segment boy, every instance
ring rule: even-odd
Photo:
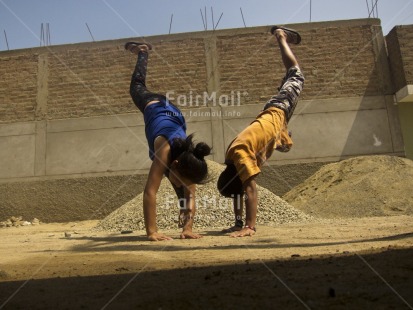
[[[261,172],[260,168],[272,154],[274,149],[287,153],[293,145],[286,126],[292,115],[303,87],[304,77],[299,67],[297,60],[291,50],[289,44],[299,44],[301,40],[299,33],[294,30],[279,26],[272,26],[271,33],[276,37],[280,50],[283,63],[287,71],[279,89],[279,93],[271,98],[266,104],[263,110],[250,125],[241,132],[231,143],[227,150],[225,162],[227,166],[218,179],[218,189],[223,196],[233,198],[235,221],[235,226],[223,230],[223,232],[231,232],[231,237],[251,236],[256,233],[257,193],[255,178]],[[245,192],[246,225],[242,222],[243,210],[243,198]]]

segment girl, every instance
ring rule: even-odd
[[[185,120],[180,110],[169,101],[165,96],[148,91],[145,84],[148,55],[148,51],[152,49],[151,45],[147,43],[126,42],[125,49],[138,56],[136,65],[131,80],[130,93],[134,103],[144,115],[146,137],[149,145],[149,155],[152,161],[144,193],[143,203],[146,232],[149,240],[153,241],[166,240],[173,239],[157,231],[156,218],[156,194],[159,188],[163,175],[166,175],[176,192],[180,202],[180,226],[183,230],[179,237],[194,239],[201,238],[201,236],[192,232],[192,228],[195,211],[195,184],[205,183],[208,173],[208,169],[204,157],[210,154],[211,148],[206,144],[201,142],[195,145],[192,140],[192,135],[187,136]]]

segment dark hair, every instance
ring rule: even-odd
[[[225,169],[220,175],[217,182],[217,187],[221,195],[231,198],[235,197],[237,195],[243,195],[243,185],[236,168],[234,164],[227,164]]]
[[[171,156],[172,160],[178,160],[177,169],[178,173],[185,178],[189,179],[196,184],[205,184],[208,180],[208,167],[204,157],[209,155],[211,152],[211,147],[203,142],[198,143],[194,146],[193,137],[193,133],[185,139],[177,138],[173,140],[173,150]]]

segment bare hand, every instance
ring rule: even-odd
[[[235,237],[233,238],[239,237],[252,236],[256,233],[255,232],[254,230],[247,227],[244,227],[243,229],[237,232],[230,234],[230,237]]]
[[[189,230],[186,230],[182,231],[182,232],[180,236],[181,239],[198,239],[202,238],[202,236],[198,234],[196,234]]]
[[[148,239],[151,241],[158,241],[169,240],[173,240],[172,238],[165,235],[161,233],[155,232],[148,235]]]

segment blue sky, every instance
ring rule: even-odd
[[[96,41],[162,34],[167,34],[169,31],[171,16],[173,14],[171,33],[200,31],[204,29],[200,9],[207,10],[208,29],[212,28],[211,6],[214,13],[214,20],[216,24],[222,12],[223,14],[217,29],[244,27],[240,9],[241,7],[247,26],[256,26],[278,24],[301,23],[310,22],[310,2],[311,4],[311,22],[320,21],[367,18],[368,14],[367,4],[371,7],[375,0],[295,0],[292,6],[293,1],[279,0],[150,0],[144,1],[140,0],[0,0],[0,51],[7,50],[6,35],[9,49],[36,47],[40,45],[41,24],[49,23],[50,35],[50,41],[53,45],[93,41],[85,23],[87,23]],[[378,0],[378,16],[381,20],[384,34],[388,33],[395,25],[402,25],[413,24],[413,0]]]

